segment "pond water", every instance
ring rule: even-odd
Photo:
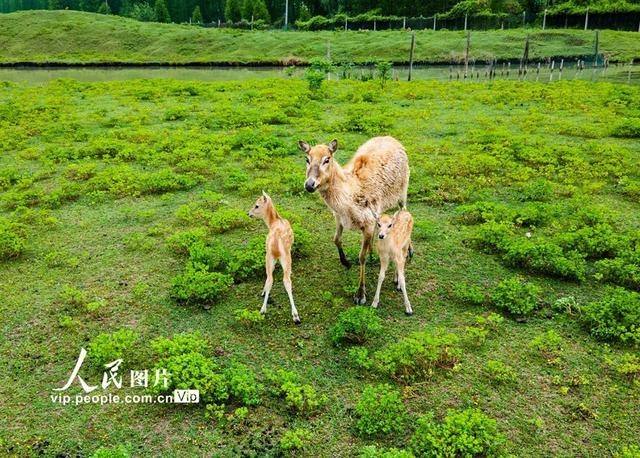
[[[50,67],[0,68],[0,80],[38,84],[60,78],[68,78],[86,82],[110,81],[149,78],[162,78],[183,80],[204,81],[242,80],[272,78],[302,78],[304,73],[304,68],[266,67],[227,67],[204,66],[200,67],[94,67],[78,68]],[[494,78],[500,80],[516,80],[545,82],[570,79],[623,83],[640,85],[640,65],[613,64],[605,68],[579,68],[573,63],[565,66],[560,73],[557,63],[552,72],[548,64],[541,65],[539,71],[536,63],[529,66],[526,75],[519,75],[518,66],[504,63],[496,65]],[[465,70],[463,65],[415,65],[411,76],[415,80],[465,81]],[[476,65],[469,64],[466,80],[473,81],[485,81],[489,79],[488,66],[484,64]],[[347,72],[351,78],[366,78],[371,76],[375,70],[371,67],[350,67]],[[407,80],[408,66],[395,66],[392,71],[392,78],[402,80]],[[331,79],[342,79],[345,75],[342,69],[331,74]]]

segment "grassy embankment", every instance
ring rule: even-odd
[[[71,11],[25,11],[0,16],[0,63],[110,64],[114,63],[133,64],[209,64],[292,64],[308,62],[312,58],[325,56],[327,42],[331,42],[332,59],[360,63],[382,60],[404,64],[408,59],[411,33],[402,31],[356,32],[308,32],[250,31],[208,29],[183,25],[144,23],[124,18]],[[530,58],[535,60],[551,57],[577,58],[593,56],[594,32],[577,30],[515,30],[473,31],[470,58],[479,60],[500,59],[518,60],[522,55],[526,34],[531,36]],[[447,63],[460,60],[464,54],[465,34],[460,31],[434,31],[417,31],[416,62]],[[614,61],[628,62],[633,58],[640,58],[640,33],[608,31],[600,32],[600,50]]]
[[[497,429],[508,438],[504,450],[523,456],[609,456],[638,441],[640,427],[638,387],[609,361],[633,350],[632,339],[624,343],[609,335],[609,346],[588,331],[594,326],[577,310],[605,296],[612,281],[638,290],[638,278],[633,276],[633,245],[640,227],[640,145],[637,140],[640,99],[639,88],[578,82],[547,84],[498,82],[491,84],[389,83],[383,91],[377,83],[335,82],[314,98],[302,81],[195,83],[164,81],[85,84],[63,80],[37,88],[5,83],[0,90],[2,193],[3,260],[0,266],[0,362],[0,443],[3,453],[90,454],[101,445],[125,444],[135,455],[279,456],[285,431],[300,427],[312,432],[301,456],[354,456],[364,444],[407,447],[417,416],[433,411],[439,419],[449,410],[475,406],[497,421]],[[460,362],[454,367],[436,367],[432,376],[404,385],[375,368],[355,368],[345,347],[333,347],[327,333],[339,313],[350,307],[357,272],[341,268],[332,242],[333,220],[319,196],[303,193],[304,158],[295,145],[299,138],[316,141],[339,138],[338,160],[343,164],[365,138],[386,132],[402,140],[409,154],[412,172],[409,206],[416,218],[415,257],[408,266],[408,288],[416,315],[405,318],[400,298],[388,280],[378,314],[383,322],[383,334],[365,344],[372,354],[416,331],[443,329],[459,336]],[[247,417],[221,425],[206,416],[203,405],[55,405],[48,396],[66,380],[82,346],[91,346],[98,334],[125,328],[137,333],[139,340],[125,348],[126,368],[151,368],[159,362],[148,344],[152,339],[198,330],[211,344],[203,353],[225,368],[234,358],[243,362],[268,386],[267,369],[287,368],[327,398],[315,412],[296,414],[284,406],[284,399],[258,388],[261,404],[249,407]],[[303,323],[293,326],[284,290],[277,279],[267,319],[247,328],[232,316],[239,307],[258,311],[264,274],[247,238],[261,246],[266,228],[243,215],[263,188],[271,193],[278,207],[308,234],[306,255],[294,261],[294,289]],[[190,235],[212,246],[200,255],[208,264],[246,254],[244,275],[206,310],[196,305],[180,306],[170,298],[172,279],[183,271],[186,259],[172,235],[193,229]],[[354,407],[366,385],[383,382],[401,388],[408,418],[400,432],[370,437],[356,431]],[[519,273],[539,288],[537,309],[520,321],[509,315],[484,340],[473,327],[477,316],[500,311],[488,299],[498,282]],[[528,343],[547,330],[560,336],[560,347],[539,351]],[[81,375],[94,384],[101,378],[92,350]],[[356,258],[358,235],[349,232],[345,241],[349,258]],[[375,285],[377,261],[368,268],[368,284]],[[488,368],[489,359],[511,367],[497,372]],[[610,265],[630,262],[626,277]],[[563,304],[550,307],[558,298],[569,297]],[[120,393],[140,393],[139,389],[123,388]],[[121,354],[107,348],[105,358]]]

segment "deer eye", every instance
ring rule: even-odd
[[[323,160],[323,165],[325,165],[329,163],[330,159],[329,157],[325,157]]]
[[[307,155],[306,159],[306,163],[309,164],[310,164],[310,159]]]
[[[389,224],[388,227],[391,228],[392,226],[392,224]]]
[[[259,205],[255,205],[254,209],[255,207],[255,209],[259,208]]]
[[[381,224],[379,223],[376,224],[378,225],[376,226],[381,227]]]

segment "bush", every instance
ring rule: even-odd
[[[461,351],[458,347],[458,337],[454,334],[432,334],[428,332],[416,332],[407,337],[389,345],[384,349],[376,352],[373,357],[373,364],[376,370],[402,382],[409,382],[430,377],[436,368],[454,368],[461,355]]]
[[[297,428],[293,430],[289,430],[285,431],[281,438],[279,443],[280,447],[283,451],[298,450],[304,449],[308,442],[312,439],[313,435],[309,430],[302,428]]]
[[[500,361],[494,360],[488,360],[485,367],[488,377],[493,381],[499,383],[513,383],[517,382],[517,376],[514,370],[511,366],[505,364]]]
[[[574,296],[565,296],[559,298],[551,304],[552,310],[559,313],[565,313],[571,315],[580,310],[579,304],[577,300]]]
[[[209,347],[207,341],[197,332],[195,333],[183,333],[174,335],[172,339],[158,338],[151,341],[151,346],[156,354],[161,358],[165,358],[190,353],[205,353]]]
[[[538,304],[538,299],[541,289],[533,284],[527,283],[525,279],[521,277],[514,277],[500,282],[494,290],[491,297],[492,302],[496,307],[507,310],[514,315],[524,315],[528,314],[536,308]]]
[[[616,137],[627,138],[640,138],[640,118],[628,118],[623,120],[617,125],[613,128],[612,136]]]
[[[606,363],[617,373],[634,381],[634,383],[640,384],[640,357],[630,353],[625,353],[616,357],[610,357],[606,358]]]
[[[334,345],[339,345],[345,343],[362,344],[382,333],[382,321],[377,315],[375,310],[370,307],[355,306],[350,308],[339,314],[336,324],[329,330],[330,337]]]
[[[417,428],[410,441],[410,449],[416,456],[425,457],[460,457],[499,456],[502,445],[505,441],[505,437],[498,432],[495,420],[488,417],[476,409],[468,409],[461,411],[449,411],[443,422],[439,423],[434,421],[433,415],[422,416],[417,421]]]
[[[640,458],[640,446],[632,445],[628,446],[626,446],[622,448],[620,453],[615,457],[617,458]]]
[[[229,398],[229,394],[226,381],[215,362],[200,353],[195,352],[191,352],[162,358],[155,367],[156,370],[167,370],[169,381],[166,388],[160,383],[158,390],[165,392],[172,392],[177,389],[194,389],[199,390],[201,400],[206,403],[212,402],[216,403],[225,401]]]
[[[260,236],[251,239],[244,248],[237,249],[229,261],[227,269],[227,273],[232,276],[237,281],[242,281],[253,277],[257,274],[265,271],[265,242],[264,237]]]
[[[454,288],[454,297],[465,303],[473,305],[482,305],[486,303],[486,294],[480,287],[459,283]]]
[[[184,272],[173,279],[171,293],[173,298],[180,303],[188,305],[195,304],[201,305],[207,308],[224,292],[232,285],[233,279],[228,275],[218,272],[210,272],[204,264],[188,262]]]
[[[91,458],[130,458],[131,456],[129,449],[123,445],[119,445],[114,447],[101,447],[96,450],[91,456]]]
[[[4,218],[0,218],[0,260],[5,260],[15,258],[21,255],[25,248],[26,240],[25,227],[21,224],[12,222]]]
[[[249,310],[245,308],[236,310],[234,315],[236,321],[244,326],[249,327],[256,325],[261,322],[265,321],[265,315],[258,310]]]
[[[553,363],[557,362],[563,351],[564,341],[560,335],[555,330],[548,330],[547,332],[540,334],[530,341],[528,345],[530,348],[539,352],[543,355],[548,362]]]
[[[356,423],[356,428],[361,434],[372,435],[381,433],[385,434],[402,431],[406,418],[406,411],[400,391],[387,384],[381,384],[374,386],[367,386],[363,391],[362,396],[355,407],[356,415],[359,417]]]
[[[214,212],[208,222],[208,226],[212,232],[219,234],[227,231],[245,226],[250,222],[249,218],[245,212],[234,208],[221,208]]]
[[[348,359],[350,363],[353,367],[365,369],[369,369],[373,363],[369,357],[369,353],[368,349],[364,347],[355,346],[348,349]]]
[[[238,362],[232,362],[230,366],[224,370],[224,374],[228,387],[229,393],[233,399],[235,399],[245,405],[256,405],[260,403],[260,394],[264,387],[257,382],[256,374],[246,366]]]
[[[410,451],[402,449],[392,448],[387,449],[373,445],[362,447],[359,458],[416,458]]]
[[[138,335],[130,329],[122,329],[111,333],[102,333],[92,339],[88,347],[88,353],[91,360],[96,366],[101,367],[118,359],[122,359],[130,348],[133,343],[137,340]]]
[[[265,374],[272,385],[272,392],[277,395],[284,398],[287,408],[292,411],[299,414],[307,415],[316,411],[324,400],[317,393],[314,387],[308,384],[301,384],[296,374],[285,370],[281,369],[274,373],[270,371],[265,371]]]
[[[206,269],[211,272],[222,271],[227,268],[230,258],[228,251],[223,247],[221,243],[217,242],[211,245],[206,245],[201,242],[195,242],[188,248],[189,258],[188,262],[195,264],[200,264],[206,266]]]
[[[604,297],[600,300],[586,304],[582,309],[582,314],[583,321],[594,337],[604,340],[619,340],[623,342],[630,342],[637,346],[640,342],[640,294],[617,287],[608,289]]]
[[[169,247],[174,253],[182,255],[188,255],[191,247],[196,244],[206,245],[206,239],[207,233],[206,228],[198,228],[176,232],[167,238],[167,243]]]

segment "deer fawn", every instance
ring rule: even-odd
[[[380,270],[376,292],[372,303],[372,307],[377,307],[379,303],[381,287],[384,280],[386,271],[390,261],[395,262],[396,270],[394,277],[394,281],[397,285],[397,289],[403,293],[404,299],[405,311],[406,315],[412,315],[413,311],[407,295],[405,280],[405,260],[413,255],[411,236],[413,225],[413,219],[411,214],[406,209],[402,208],[392,216],[384,215],[379,217],[373,212],[372,212],[376,220],[378,231],[378,237],[377,244],[379,252],[380,262]]]
[[[337,149],[337,141],[334,140],[327,145],[320,144],[313,147],[303,141],[299,141],[299,147],[306,155],[307,162],[305,188],[309,192],[318,191],[335,216],[336,226],[334,241],[339,253],[341,263],[349,269],[351,263],[346,259],[342,246],[342,234],[344,228],[362,231],[363,236],[359,258],[359,288],[353,302],[360,304],[366,304],[365,273],[366,256],[371,251],[374,232],[375,221],[369,208],[382,212],[400,203],[403,207],[406,203],[409,178],[409,168],[408,159],[403,146],[393,137],[375,137],[362,144],[349,163],[343,169],[334,158],[334,154]]]
[[[270,197],[263,191],[262,196],[258,198],[253,207],[249,210],[248,215],[251,217],[259,217],[265,222],[269,230],[266,240],[266,271],[267,277],[262,294],[264,301],[260,313],[265,314],[267,310],[267,304],[269,296],[273,283],[273,273],[277,261],[279,260],[283,270],[283,282],[290,301],[293,320],[297,325],[301,322],[294,301],[292,292],[291,273],[292,263],[291,250],[294,240],[294,235],[289,221],[280,217],[276,210]]]

